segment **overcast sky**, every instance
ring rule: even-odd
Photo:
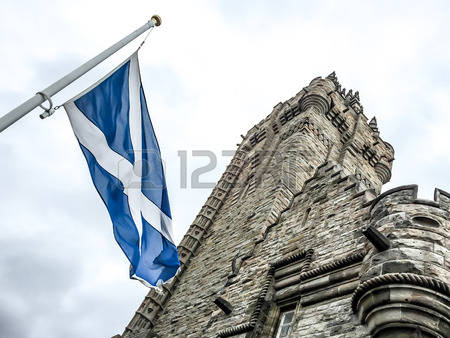
[[[148,1],[45,1],[3,0],[0,13],[0,111],[2,115],[144,23],[155,13],[161,14],[164,24],[153,31],[140,53],[142,77],[152,119],[165,163],[177,244],[210,193],[209,189],[192,189],[188,181],[192,170],[208,162],[207,158],[194,158],[191,150],[214,150],[219,163],[216,170],[201,177],[204,182],[215,183],[229,160],[219,152],[234,149],[242,134],[270,113],[274,105],[293,96],[317,76],[325,76],[335,70],[343,87],[359,90],[366,116],[377,116],[382,138],[394,146],[396,153],[392,180],[383,190],[405,184],[418,183],[421,197],[431,198],[435,186],[450,191],[450,148],[448,144],[450,129],[450,4],[445,1]],[[0,135],[1,182],[0,209],[0,336],[17,338],[108,337],[121,332],[148,291],[142,284],[128,279],[128,262],[114,240],[109,216],[91,181],[87,166],[71,129],[65,111],[61,109],[51,118],[41,121],[36,110]],[[131,45],[53,98],[60,105],[97,80],[133,52],[140,40]],[[187,151],[188,188],[181,188],[179,151]]]

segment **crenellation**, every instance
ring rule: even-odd
[[[438,203],[440,208],[442,209],[450,212],[450,193],[447,192],[440,189],[436,188],[434,194],[434,201]]]
[[[370,208],[370,223],[390,240],[391,246],[383,251],[370,248],[362,269],[361,283],[353,296],[353,306],[361,321],[367,324],[371,332],[376,336],[380,332],[387,332],[384,326],[387,318],[378,316],[369,316],[375,305],[381,309],[386,306],[381,304],[368,305],[365,296],[372,294],[378,285],[386,285],[383,290],[396,290],[384,296],[395,311],[401,313],[401,317],[396,318],[396,327],[407,327],[412,319],[412,308],[410,304],[418,299],[430,299],[430,304],[421,304],[428,315],[414,316],[414,320],[424,332],[434,332],[444,336],[450,332],[445,328],[432,328],[429,323],[437,318],[434,314],[430,317],[433,306],[441,306],[436,299],[432,300],[428,290],[415,290],[412,299],[395,303],[397,295],[397,289],[392,289],[396,283],[402,283],[430,287],[434,290],[436,285],[441,285],[444,289],[449,286],[445,283],[450,280],[450,273],[446,258],[450,253],[450,249],[444,243],[448,237],[449,214],[446,210],[442,210],[439,198],[435,196],[435,201],[429,201],[417,199],[417,185],[408,185],[389,190],[375,198],[372,202]]]

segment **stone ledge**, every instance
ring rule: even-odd
[[[449,305],[449,297],[425,287],[405,284],[394,284],[396,285],[381,286],[368,290],[362,297],[358,305],[358,317],[363,324],[366,324],[373,337],[394,337],[396,332],[402,332],[402,329],[410,327],[410,325],[414,325],[419,333],[424,332],[431,337],[448,337],[450,333],[450,321],[448,314],[450,310]]]
[[[386,274],[375,277],[360,284],[352,296],[352,309],[356,314],[359,304],[359,302],[364,293],[373,288],[384,285],[399,284],[407,284],[425,287],[443,294],[448,297],[450,296],[450,287],[447,283],[431,277],[419,275],[411,273],[392,273],[390,274]]]

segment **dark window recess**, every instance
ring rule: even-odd
[[[260,153],[258,152],[256,153],[255,153],[251,160],[251,169],[253,170],[260,164],[261,160]]]
[[[349,129],[349,125],[346,121],[340,114],[340,112],[334,109],[330,109],[329,111],[325,113],[325,115],[332,123],[340,132],[344,132],[348,130]]]
[[[295,106],[288,109],[281,115],[279,119],[281,124],[284,125],[284,124],[292,119],[300,113],[299,107],[297,106]]]
[[[369,162],[373,167],[378,161],[378,157],[375,152],[369,147],[371,146],[364,145],[362,150],[362,154],[365,159],[369,161]]]
[[[258,143],[264,139],[265,139],[266,135],[266,130],[264,129],[258,132],[255,132],[250,138],[250,142],[252,146],[256,145]]]
[[[413,223],[415,223],[419,225],[430,227],[438,227],[440,226],[439,222],[436,221],[436,220],[426,217],[418,216],[413,218]]]
[[[308,208],[305,212],[302,222],[301,226],[302,228],[302,230],[305,225],[308,219],[311,209],[312,208]]]
[[[278,124],[274,123],[272,126],[272,128],[275,134],[277,134],[279,132],[279,128]]]
[[[246,194],[249,195],[253,194],[256,188],[256,183],[257,183],[256,179],[253,174],[249,179],[248,188]]]

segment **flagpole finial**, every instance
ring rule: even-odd
[[[155,25],[156,26],[160,26],[162,22],[161,17],[158,15],[153,15],[151,18],[151,22],[152,20]]]

